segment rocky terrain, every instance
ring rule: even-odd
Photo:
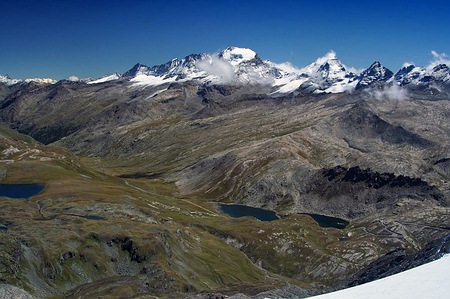
[[[216,58],[230,63],[237,81],[228,81],[214,73],[208,75],[200,62],[215,57],[196,55],[151,68],[139,64],[121,76],[117,74],[91,81],[27,82],[0,81],[0,183],[38,183],[46,185],[43,192],[28,199],[1,198],[0,283],[10,286],[4,292],[22,292],[23,297],[111,298],[119,296],[192,297],[231,295],[242,296],[302,296],[375,279],[439,257],[425,252],[443,240],[446,247],[450,224],[450,107],[447,68],[420,68],[413,66],[395,73],[376,63],[359,74],[351,73],[332,54],[299,71],[289,70],[263,60],[251,52],[228,48]],[[269,223],[250,217],[232,219],[216,210],[214,202],[238,203],[277,211],[281,219]],[[338,217],[351,222],[345,229],[321,227],[307,213]],[[295,89],[285,93],[294,83]]]

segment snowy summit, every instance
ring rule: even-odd
[[[249,61],[253,59],[257,56],[257,53],[252,50],[247,48],[229,47],[220,53],[221,58],[222,58],[228,61],[233,65],[235,66],[247,61]]]

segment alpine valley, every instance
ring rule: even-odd
[[[31,298],[220,298],[227,295],[236,298],[301,298],[378,279],[436,259],[450,251],[450,72],[448,63],[435,63],[423,68],[408,63],[395,73],[376,61],[364,71],[346,67],[332,51],[304,68],[263,60],[251,49],[231,47],[215,54],[194,54],[153,67],[137,64],[123,74],[115,73],[98,79],[68,80],[35,79],[19,80],[0,75],[0,184],[40,184],[45,186],[43,192],[25,199],[0,196],[0,296]],[[279,220],[261,221],[253,217],[232,218],[220,210],[219,203],[238,204],[275,211]],[[315,221],[313,215],[334,217],[349,225],[341,227],[327,227]]]

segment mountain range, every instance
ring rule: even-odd
[[[441,92],[448,89],[450,82],[450,70],[448,65],[443,63],[433,65],[427,68],[406,64],[399,70],[395,74],[377,61],[364,70],[360,71],[348,67],[337,59],[335,52],[331,51],[304,68],[297,68],[288,63],[277,64],[268,60],[262,60],[255,51],[245,48],[229,47],[224,50],[214,54],[191,54],[180,60],[174,59],[166,63],[149,67],[139,63],[129,70],[122,74],[116,73],[107,75],[97,79],[85,79],[81,81],[91,84],[98,84],[112,81],[127,80],[134,85],[143,86],[163,86],[171,83],[192,81],[204,84],[252,84],[269,86],[273,95],[281,95],[298,91],[304,91],[314,93],[331,93],[350,92],[371,86],[383,84],[395,84],[399,86],[414,89],[427,89],[431,92]],[[50,79],[29,79],[23,80],[11,79],[6,76],[0,76],[0,82],[10,85],[32,82],[47,83],[57,83]]]
[[[448,64],[436,63],[424,68],[406,64],[396,74],[375,61],[367,70],[356,70],[341,64],[333,51],[302,69],[261,59],[253,50],[231,47],[218,53],[191,55],[152,67],[137,64],[123,74],[115,73],[96,79],[50,81],[46,79],[15,80],[0,76],[0,185],[38,184],[43,191],[27,198],[12,198],[0,195],[0,297],[3,289],[26,298],[92,298],[105,297],[220,298],[226,296],[238,298],[299,298],[360,284],[390,275],[439,258],[450,251],[450,94]],[[262,221],[251,215],[234,218],[220,209],[225,204],[277,213],[274,221]]]

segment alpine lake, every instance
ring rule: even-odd
[[[233,218],[237,218],[241,217],[250,216],[255,218],[261,221],[274,221],[280,219],[276,212],[260,208],[252,207],[243,205],[233,204],[228,204],[218,203],[218,210],[223,213]],[[338,229],[343,229],[350,223],[342,218],[332,217],[318,214],[300,213],[311,217],[317,222],[319,226],[324,227],[330,227]]]

